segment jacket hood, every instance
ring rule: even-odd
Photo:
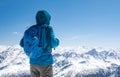
[[[47,11],[43,10],[41,10],[37,12],[36,17],[36,23],[37,25],[41,25],[45,24],[49,25],[50,23],[51,16],[50,15]]]

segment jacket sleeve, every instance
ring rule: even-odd
[[[25,52],[27,56],[29,56],[31,52],[30,51],[32,43],[31,40],[32,40],[30,34],[30,33],[27,29],[24,33],[23,43],[23,47],[24,51]]]
[[[50,32],[49,30],[50,35],[51,45],[52,48],[56,48],[59,44],[59,39],[55,37],[55,35],[52,27],[50,27]]]

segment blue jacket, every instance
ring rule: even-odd
[[[50,65],[54,63],[52,53],[51,55],[52,51],[52,48],[56,48],[59,44],[59,40],[55,37],[54,32],[51,26],[49,26],[50,19],[50,15],[45,11],[42,11],[38,12],[36,16],[36,20],[37,24],[32,26],[24,32],[24,35],[20,42],[21,48],[22,46],[26,54],[30,59],[30,64],[40,65],[47,66],[45,65]],[[42,14],[42,16],[44,17],[40,18]]]

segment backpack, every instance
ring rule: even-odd
[[[38,26],[34,25],[35,26],[32,26],[24,32],[24,35],[20,42],[20,44],[23,48],[26,54],[29,58],[34,58],[32,59],[39,58],[42,54],[43,52],[47,51],[48,52],[53,48],[57,47],[59,45],[59,41],[56,37],[55,39],[54,33],[52,27],[48,26],[50,27],[47,26],[43,29],[46,29],[42,31],[42,26]],[[44,24],[43,27],[45,26]]]
[[[26,54],[29,58],[34,58],[32,59],[40,57],[43,51],[44,51],[43,48],[40,43],[41,37],[41,27],[39,26],[33,26],[31,27],[27,30],[24,32],[24,36],[22,40],[23,42],[23,48]]]

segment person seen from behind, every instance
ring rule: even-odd
[[[33,25],[24,32],[24,35],[20,42],[20,46],[23,47],[25,54],[29,57],[30,63],[30,67],[31,77],[53,77],[53,68],[52,64],[54,63],[53,58],[52,52],[52,48],[56,48],[59,44],[59,39],[56,38],[52,27],[50,25],[51,16],[50,15],[47,11],[43,10],[41,10],[37,12],[36,17],[36,23],[37,24]]]

